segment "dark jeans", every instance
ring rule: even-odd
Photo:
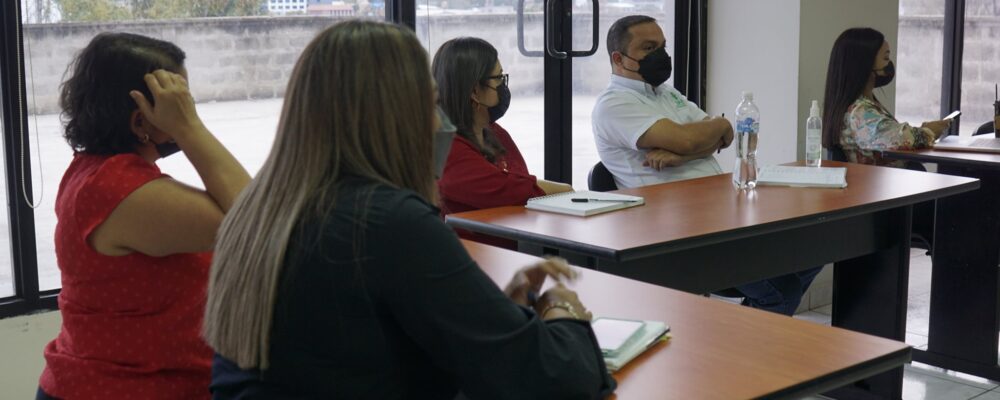
[[[46,393],[39,387],[36,393],[36,400],[60,400],[56,398],[51,396]]]
[[[743,304],[755,308],[791,316],[800,304],[803,295],[810,285],[817,274],[821,271],[822,267],[815,268],[747,284],[735,287],[746,296]]]

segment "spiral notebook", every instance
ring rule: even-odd
[[[587,191],[580,191],[576,192],[568,192],[528,199],[526,209],[582,216],[589,216],[626,208],[643,205],[645,200],[641,197],[611,193]]]

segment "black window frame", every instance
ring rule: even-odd
[[[962,70],[964,43],[964,35],[966,0],[946,0],[945,5],[945,10],[943,30],[943,58],[941,96],[941,116],[947,115],[954,110],[960,110],[961,104]],[[958,135],[961,121],[961,117],[957,117],[947,132],[951,135]]]
[[[10,227],[11,265],[15,296],[0,299],[0,319],[41,311],[58,309],[57,300],[60,289],[40,291],[39,284],[34,213],[30,205],[32,199],[31,162],[27,108],[24,102],[26,98],[21,1],[3,1],[0,10],[0,105],[2,111],[5,173]],[[546,76],[545,159],[545,178],[570,183],[572,178],[572,60],[552,60],[545,61]],[[675,70],[674,86],[699,106],[704,107],[706,90],[707,0],[675,0],[676,16],[674,35]],[[415,29],[417,0],[387,0],[385,19]],[[547,0],[561,2],[566,10],[566,18],[572,18],[570,0]],[[564,22],[563,41],[570,42],[571,24]],[[22,184],[20,177],[28,177]]]
[[[0,299],[0,318],[4,318],[38,311],[56,309],[59,290],[39,291],[39,285],[33,208],[28,204],[33,201],[28,139],[25,79],[20,1],[5,1],[0,6],[1,41],[0,54],[0,105],[2,109],[4,153],[10,240],[11,264],[15,296]]]

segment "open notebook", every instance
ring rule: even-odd
[[[528,200],[525,207],[529,209],[581,216],[588,216],[644,204],[644,199],[641,197],[610,193],[587,191],[569,192],[532,198]]]
[[[665,323],[657,321],[643,321],[623,320],[611,318],[598,318],[591,322],[595,335],[602,350],[604,360],[609,371],[613,372],[620,369],[643,352],[668,336],[669,328]]]
[[[760,168],[756,185],[775,186],[811,187],[830,188],[847,188],[846,175],[846,168],[838,167],[815,167],[793,166],[769,166]]]

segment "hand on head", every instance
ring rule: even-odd
[[[155,106],[138,90],[134,90],[129,93],[138,107],[144,118],[160,130],[171,136],[176,140],[178,136],[182,136],[205,128],[196,111],[194,101],[190,93],[187,80],[184,76],[161,69],[145,75],[144,79],[152,95]]]

